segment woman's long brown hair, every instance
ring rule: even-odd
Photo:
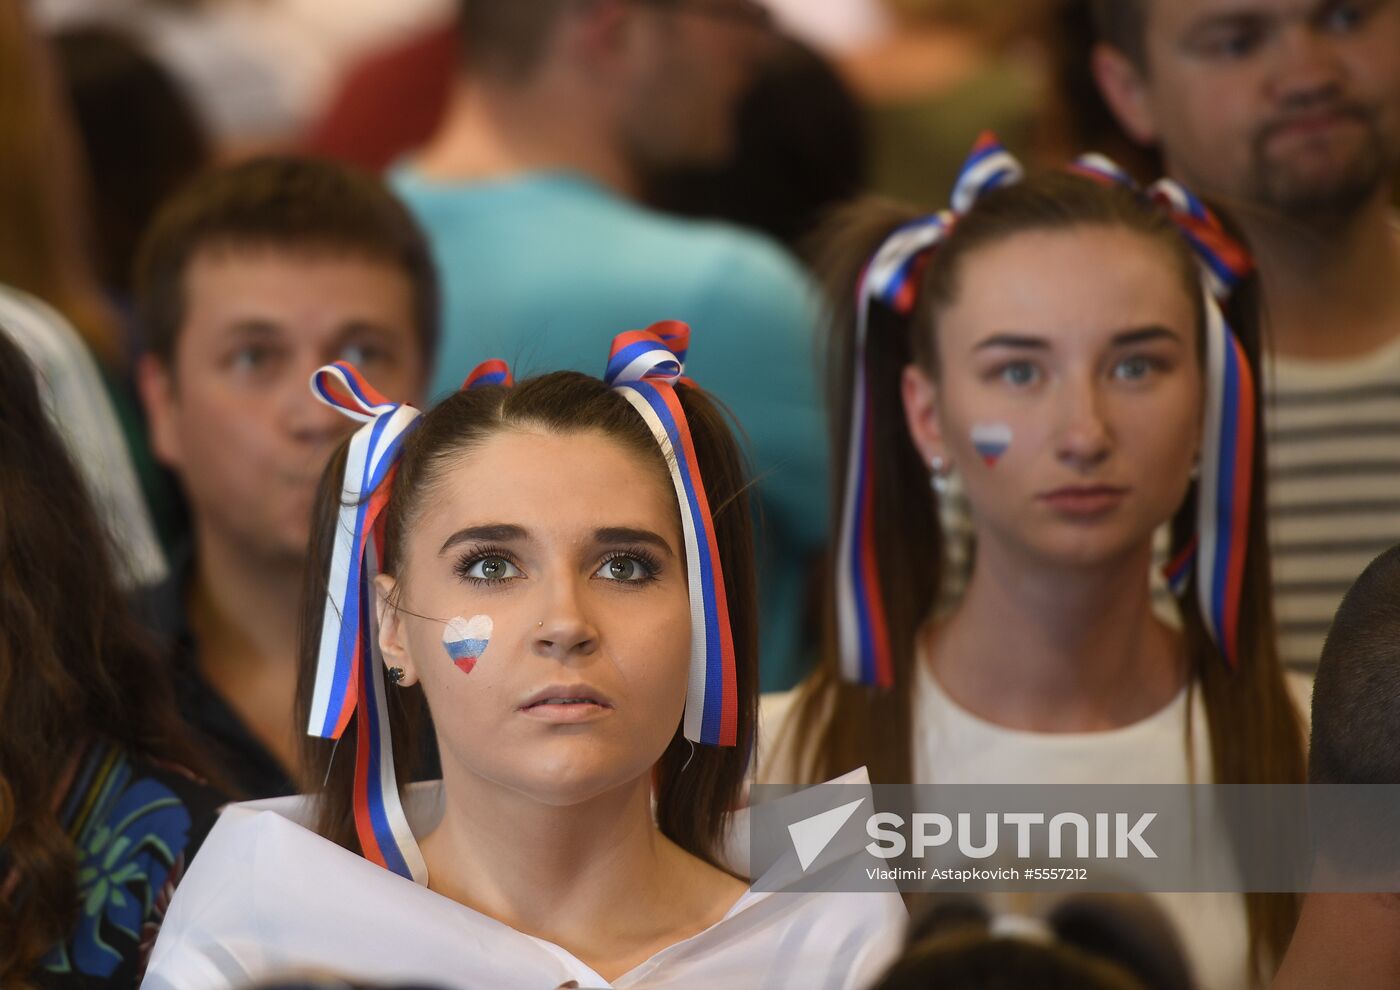
[[[826,630],[823,662],[802,687],[783,744],[800,755],[798,776],[815,782],[866,764],[875,782],[909,783],[912,772],[912,693],[917,635],[943,590],[943,534],[928,483],[928,470],[913,446],[906,427],[899,382],[903,369],[913,362],[937,379],[937,317],[956,296],[960,269],[977,250],[1023,232],[1106,226],[1126,229],[1161,247],[1184,291],[1200,300],[1197,260],[1171,220],[1126,189],[1056,171],[988,192],[959,223],[922,269],[918,304],[907,319],[877,305],[872,309],[866,351],[874,437],[875,551],[895,670],[894,688],[884,691],[844,682],[837,673],[833,628]],[[1207,715],[1214,783],[1293,784],[1306,780],[1302,727],[1284,681],[1275,638],[1266,518],[1263,442],[1255,444],[1249,528],[1239,630],[1239,665],[1232,671],[1208,633],[1196,599],[1194,574],[1179,600],[1182,632],[1195,690],[1199,688]],[[912,208],[874,201],[854,205],[826,231],[824,270],[834,313],[828,380],[835,464],[843,463],[848,442],[854,368],[855,284],[870,255],[895,228],[918,215]],[[1298,916],[1294,895],[1246,894],[1251,958],[1256,964],[1280,959]],[[1260,367],[1257,278],[1238,287],[1228,315],[1254,369]],[[1171,522],[1174,546],[1183,546],[1195,530],[1195,486]],[[843,489],[837,477],[833,503],[838,513]],[[1260,412],[1256,407],[1255,437],[1263,437]],[[1203,339],[1204,307],[1197,309]]]
[[[0,750],[0,862],[8,861],[13,895],[0,898],[0,987],[23,986],[44,954],[68,932],[78,910],[75,849],[56,813],[56,789],[66,766],[86,742],[113,742],[132,754],[203,769],[189,748],[176,708],[170,674],[128,612],[126,598],[114,575],[112,550],[80,476],[42,408],[31,367],[16,346],[0,332],[0,710],[4,718]]]
[[[690,426],[699,468],[712,510],[729,607],[736,661],[738,708],[736,747],[691,746],[679,725],[655,768],[656,816],[662,833],[693,854],[716,865],[720,841],[733,809],[738,807],[755,729],[758,689],[756,591],[747,474],[741,455],[720,408],[701,390],[685,386],[677,390]],[[510,388],[495,386],[456,393],[429,412],[406,441],[386,511],[383,572],[394,576],[424,496],[453,464],[491,436],[516,428],[540,429],[563,435],[594,433],[616,440],[664,472],[668,470],[650,430],[627,400],[599,380],[574,372],[560,372],[525,380]],[[303,605],[298,720],[305,724],[314,681],[331,548],[339,507],[348,440],[337,451],[322,478],[316,501],[311,563]],[[356,737],[353,719],[338,742],[308,738],[305,749],[306,790],[320,794],[316,827],[323,836],[359,853],[352,808]],[[402,783],[415,765],[427,706],[420,686],[390,690],[388,710],[397,779]]]
[[[57,309],[73,324],[90,348],[109,367],[119,367],[123,359],[116,337],[115,316],[104,300],[96,276],[86,209],[91,193],[74,126],[57,90],[52,62],[21,1],[0,4],[0,174],[0,215],[5,221],[0,236],[0,283],[28,292]]]

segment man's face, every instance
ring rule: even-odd
[[[767,36],[761,25],[761,12],[751,0],[672,0],[666,3],[637,3],[632,8],[631,70],[621,122],[622,138],[631,156],[643,168],[720,164],[732,150],[735,138],[736,109]]]
[[[248,247],[196,253],[184,278],[185,317],[176,342],[173,368],[149,357],[141,370],[141,387],[157,456],[178,474],[190,502],[198,533],[211,535],[264,563],[298,563],[306,554],[314,490],[332,449],[356,424],[313,399],[307,383],[317,367],[341,358],[356,366],[379,391],[397,401],[418,401],[426,370],[414,316],[412,288],[408,276],[389,264],[355,255],[289,252]]]
[[[1141,81],[1141,116],[1128,128],[1161,144],[1173,174],[1213,196],[1237,200],[1305,219],[1343,218],[1371,199],[1400,161],[1400,0],[1150,0],[1148,7],[1145,74]]]

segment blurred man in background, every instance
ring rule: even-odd
[[[817,312],[812,291],[795,262],[774,243],[729,226],[669,218],[636,205],[645,174],[669,166],[722,162],[734,143],[734,106],[768,37],[766,11],[751,0],[535,0],[529,3],[463,0],[465,62],[457,93],[441,130],[415,161],[395,172],[394,183],[429,233],[445,284],[443,342],[430,389],[434,397],[449,392],[484,357],[502,357],[517,365],[517,375],[566,367],[599,375],[613,334],[664,319],[684,320],[693,328],[688,374],[728,405],[747,435],[758,482],[764,686],[789,687],[805,668],[800,636],[806,578],[825,538],[825,436],[815,372]]]
[[[1226,209],[1245,230],[1262,277],[1270,359],[1262,370],[1270,476],[1268,481],[1280,646],[1284,661],[1297,670],[1313,669],[1336,604],[1368,560],[1400,539],[1400,230],[1392,206],[1392,178],[1400,164],[1400,0],[1097,0],[1094,70],[1101,90],[1126,130],[1139,141],[1159,145],[1170,173]]]
[[[346,417],[314,400],[308,382],[317,367],[342,358],[357,367],[378,390],[395,401],[419,402],[437,333],[437,280],[422,233],[379,181],[332,164],[292,158],[267,158],[208,174],[180,192],[162,209],[143,243],[135,284],[138,315],[147,343],[137,377],[157,457],[176,474],[189,504],[194,538],[166,584],[154,590],[148,604],[153,623],[170,643],[181,708],[229,779],[248,798],[295,793],[303,726],[294,724],[302,587],[315,489],[332,450],[355,426]]]

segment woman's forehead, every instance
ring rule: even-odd
[[[1146,236],[1122,227],[1097,226],[1023,232],[977,249],[962,259],[957,295],[939,316],[941,343],[973,344],[989,334],[1012,334],[1041,337],[1052,347],[1058,343],[1076,345],[1147,326],[1166,326],[1179,331],[1188,330],[1196,320],[1196,304],[1169,249]]]
[[[462,526],[508,523],[538,534],[586,533],[602,528],[649,528],[671,540],[679,538],[678,503],[658,451],[643,451],[595,431],[556,433],[538,429],[503,430],[442,464],[424,506],[419,528],[428,538],[439,530],[451,533]]]

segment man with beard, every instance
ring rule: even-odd
[[[443,345],[430,382],[433,398],[455,387],[483,355],[510,359],[518,375],[564,368],[595,374],[614,334],[665,319],[683,320],[694,330],[687,372],[727,405],[743,430],[756,475],[764,685],[790,687],[811,662],[802,649],[804,606],[811,565],[825,544],[826,441],[815,368],[819,319],[810,285],[793,259],[773,242],[734,227],[667,216],[639,205],[647,177],[666,167],[723,163],[735,142],[735,105],[767,38],[767,14],[755,0],[462,0],[464,63],[456,93],[440,131],[417,158],[394,172],[393,183],[428,232],[444,280]]]
[[[166,204],[146,234],[137,267],[136,302],[146,348],[137,371],[156,456],[176,473],[189,505],[193,539],[167,584],[152,590],[147,603],[152,623],[169,642],[182,712],[208,742],[210,759],[244,798],[295,793],[302,728],[294,723],[300,608],[314,492],[330,453],[355,424],[313,399],[308,382],[316,368],[341,358],[355,365],[378,390],[393,400],[419,402],[437,333],[437,279],[425,240],[407,212],[378,181],[332,164],[292,158],[266,158],[214,172],[195,181]]]
[[[1099,36],[1092,64],[1100,89],[1125,129],[1137,140],[1159,146],[1171,174],[1226,209],[1244,229],[1261,275],[1269,358],[1263,370],[1277,614],[1283,658],[1295,669],[1314,669],[1333,612],[1348,586],[1374,556],[1400,539],[1400,230],[1393,212],[1391,182],[1400,161],[1400,0],[1094,0]]]

